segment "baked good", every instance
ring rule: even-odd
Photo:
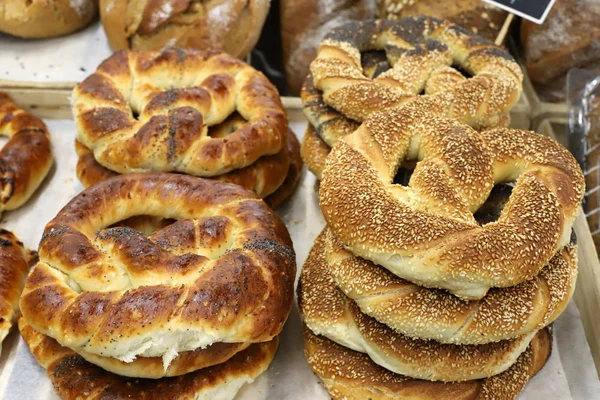
[[[494,41],[503,25],[508,13],[496,7],[478,0],[455,0],[446,2],[441,6],[439,0],[378,0],[378,9],[379,13],[378,17],[382,19],[398,19],[411,16],[425,15],[448,20],[469,30],[490,41]]]
[[[255,195],[239,186],[177,174],[143,173],[116,176],[85,190],[68,203],[46,227],[39,249],[40,260],[29,275],[20,302],[22,314],[32,327],[78,353],[107,357],[129,362],[139,357],[162,357],[166,369],[179,353],[196,350],[217,343],[252,343],[268,341],[279,334],[291,309],[295,271],[294,251],[284,223]],[[109,226],[136,215],[149,215],[177,220],[147,237],[130,228]]]
[[[521,41],[525,63],[531,80],[544,101],[564,101],[566,94],[565,77],[570,68],[585,68],[596,67],[600,61],[600,27],[598,23],[600,16],[600,3],[594,0],[557,0],[553,6],[545,22],[541,25],[525,20],[521,23]]]
[[[300,152],[300,144],[296,136],[290,131],[287,142],[288,152],[290,156],[290,163],[285,180],[277,190],[264,199],[269,206],[274,209],[283,204],[295,191],[299,183],[302,176],[303,164]]]
[[[309,364],[313,370],[321,379],[334,400],[342,399],[355,400],[370,399],[374,400],[401,399],[408,398],[418,400],[481,400],[485,399],[512,400],[522,391],[529,379],[535,375],[544,365],[550,355],[552,340],[550,329],[541,330],[534,338],[529,347],[509,369],[503,373],[486,379],[449,383],[418,380],[392,373],[372,362],[368,356],[336,344],[330,340],[312,333],[310,329],[304,328],[304,351]]]
[[[0,214],[5,210],[13,210],[23,205],[32,195],[46,177],[53,163],[53,158],[51,152],[50,136],[46,126],[40,119],[26,112],[14,103],[7,94],[0,92],[0,135],[11,138],[0,151]]]
[[[19,313],[18,302],[22,290],[29,270],[29,265],[34,257],[15,236],[14,234],[4,229],[0,229],[0,354],[2,349],[1,344],[8,334],[11,328],[17,321]]]
[[[101,64],[97,71],[82,82],[74,89],[72,98],[74,118],[77,126],[77,139],[93,152],[95,159],[104,166],[119,173],[146,171],[179,172],[200,176],[215,176],[250,165],[264,156],[277,154],[285,145],[285,139],[288,131],[286,114],[276,90],[262,74],[241,61],[221,52],[175,49],[171,49],[161,52],[118,52]],[[236,110],[247,122],[241,128],[223,138],[208,137],[208,127],[221,123]]]
[[[152,400],[173,399],[191,400],[201,398],[233,399],[243,385],[250,382],[267,369],[277,350],[278,339],[252,345],[224,363],[178,377],[158,379],[129,379],[110,373],[86,361],[70,349],[62,346],[53,339],[40,333],[31,327],[23,317],[19,321],[19,328],[24,340],[38,363],[46,370],[56,392],[63,400],[88,399],[108,399],[123,400],[132,398]]]
[[[0,3],[0,31],[12,35],[25,38],[45,38],[64,35],[74,32],[88,25],[96,16],[98,9],[98,0],[11,0]]]
[[[302,140],[301,150],[302,158],[308,169],[310,171],[320,180],[322,176],[322,172],[325,166],[325,160],[331,149],[319,136],[315,131],[311,124],[308,124]]]
[[[102,23],[111,46],[115,50],[160,50],[167,47],[206,49],[219,49],[236,57],[243,58],[252,50],[258,40],[270,6],[270,0],[104,0],[100,0],[100,14]]]
[[[326,232],[323,232],[316,240],[303,267],[298,288],[298,304],[305,323],[315,334],[322,335],[347,348],[367,354],[375,363],[392,372],[412,378],[447,382],[480,379],[499,374],[510,367],[527,347],[537,330],[515,339],[477,345],[444,344],[431,340],[414,339],[395,332],[389,327],[362,313],[356,304],[347,297],[336,285],[329,271],[327,259],[329,255],[326,249]]]
[[[375,16],[375,7],[374,0],[365,1],[361,0],[281,0],[280,5],[280,21],[283,56],[286,78],[290,92],[295,96],[299,95],[303,82],[309,71],[309,64],[315,58],[319,44],[328,31],[349,21],[370,19]]]
[[[410,106],[373,113],[357,131],[341,139],[328,156],[320,188],[320,204],[326,221],[335,236],[355,255],[368,259],[388,269],[396,275],[423,286],[446,289],[466,300],[482,298],[491,287],[510,287],[535,277],[557,252],[569,242],[572,225],[582,200],[585,186],[582,171],[571,153],[553,140],[533,132],[507,129],[495,129],[479,133],[469,127],[454,120],[429,116],[430,109]],[[510,200],[496,223],[480,226],[472,215],[487,199],[495,183],[516,182]],[[395,174],[404,159],[419,161],[407,186],[393,184]]]
[[[600,185],[600,99],[591,93],[589,97],[583,100],[583,106],[577,118],[583,121],[583,125],[585,128],[585,140],[584,144],[585,158],[585,175],[587,190],[585,197],[584,206],[588,224],[597,250],[600,249],[600,213],[598,212],[600,208],[600,192],[598,188]]]

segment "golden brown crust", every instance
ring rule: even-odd
[[[78,131],[77,138],[82,144],[93,151],[95,159],[104,166],[119,173],[147,171],[180,172],[198,176],[214,176],[251,165],[261,157],[276,154],[285,146],[285,139],[288,131],[286,114],[276,90],[266,77],[243,62],[227,54],[214,51],[170,49],[160,52],[118,52],[101,64],[97,71],[76,87],[73,92],[73,112]],[[210,137],[207,129],[220,123],[236,110],[246,122],[237,130],[223,137]]]
[[[24,248],[23,243],[18,240],[13,233],[0,228],[0,345],[9,332],[12,326],[16,323],[19,312],[19,298],[23,289],[29,269],[29,265],[30,253]]]
[[[304,332],[304,350],[310,366],[321,379],[334,399],[347,399],[356,400],[368,398],[373,400],[396,399],[408,398],[418,400],[482,400],[486,399],[503,400],[514,400],[523,389],[529,379],[535,375],[544,365],[550,355],[552,341],[551,330],[547,328],[538,332],[527,349],[512,367],[503,373],[486,379],[449,383],[424,381],[410,378],[390,372],[372,362],[366,355],[347,349],[321,336],[317,336],[305,327]]]
[[[295,271],[295,257],[290,237],[282,221],[254,194],[235,185],[182,175],[153,173],[122,175],[102,182],[81,192],[47,225],[40,244],[40,260],[29,276],[21,300],[21,312],[34,328],[72,349],[128,361],[138,356],[152,357],[163,356],[166,365],[179,352],[194,350],[218,342],[243,343],[269,340],[280,332],[291,309]],[[150,215],[178,220],[146,237],[127,227],[106,228],[117,222],[137,215]]]
[[[243,59],[252,49],[258,40],[269,9],[270,0],[174,0],[100,0],[100,14],[103,25],[111,46],[115,50],[158,50],[168,47],[207,49],[218,49]]]
[[[321,44],[317,58],[311,63],[311,72],[302,94],[303,101],[308,119],[326,143],[333,146],[336,130],[325,125],[334,119],[339,126],[341,119],[363,121],[371,112],[412,102],[423,97],[433,97],[441,115],[455,118],[476,128],[496,125],[508,112],[517,101],[521,92],[522,73],[518,65],[506,51],[452,23],[428,17],[409,17],[398,21],[382,20],[352,22],[332,30],[325,38]],[[392,68],[371,79],[363,68],[363,53],[374,50],[385,51]],[[472,78],[466,78],[453,68],[454,62]],[[310,89],[312,80],[317,91],[315,95]],[[322,96],[322,104],[314,101]]]
[[[98,8],[97,0],[83,0],[79,1],[67,0],[50,0],[42,1],[20,0],[11,0],[0,3],[0,31],[16,36],[26,38],[44,38],[65,35],[76,31],[88,25],[96,15]]]
[[[311,124],[308,124],[307,128],[303,137],[301,151],[303,160],[309,170],[316,175],[317,179],[321,181],[322,172],[325,167],[325,160],[330,151],[330,147],[317,135]]]
[[[476,345],[466,345],[444,344],[430,340],[414,339],[400,334],[362,313],[356,304],[343,294],[335,284],[328,267],[326,253],[326,234],[324,231],[317,239],[303,267],[298,290],[299,305],[305,323],[313,332],[324,336],[343,346],[365,353],[376,363],[392,372],[414,378],[435,381],[463,381],[484,378],[501,373],[510,367],[527,347],[535,332],[519,338],[492,343]]]
[[[287,146],[288,153],[290,157],[290,163],[285,180],[278,189],[263,200],[272,208],[275,209],[284,203],[287,199],[293,195],[301,179],[303,167],[303,161],[300,152],[300,144],[295,134],[290,130],[288,135]]]
[[[332,150],[327,159],[320,192],[320,203],[325,219],[335,235],[353,253],[383,266],[403,278],[424,286],[446,289],[466,299],[481,299],[490,287],[507,287],[534,278],[561,247],[568,243],[572,225],[583,196],[584,181],[582,172],[573,156],[555,141],[533,132],[505,129],[490,130],[480,133],[454,120],[432,117],[427,108],[404,107],[375,113],[354,133],[343,138]],[[486,201],[494,183],[517,182],[509,201],[496,222],[480,226],[471,215]],[[394,174],[404,159],[420,160],[407,187],[393,184]]]
[[[53,162],[51,150],[50,136],[46,126],[40,119],[26,112],[12,102],[7,94],[0,92],[0,135],[6,136],[10,139],[0,151],[0,211],[16,209],[25,203],[40,185],[49,172]]]
[[[19,328],[24,340],[37,361],[46,370],[57,394],[64,400],[85,398],[90,399],[128,399],[133,398],[146,400],[175,398],[192,400],[202,396],[209,398],[233,398],[243,383],[252,381],[266,369],[274,357],[278,346],[278,337],[268,342],[255,344],[223,363],[178,377],[157,379],[135,379],[118,376],[85,361],[82,357],[32,328],[22,317],[19,321]]]

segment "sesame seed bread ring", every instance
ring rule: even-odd
[[[2,349],[1,344],[9,333],[11,328],[17,321],[19,313],[19,298],[24,286],[27,276],[32,255],[28,250],[24,248],[23,243],[18,240],[14,234],[4,229],[0,229],[0,354]]]
[[[309,76],[302,94],[305,114],[325,142],[332,146],[343,132],[344,127],[356,121],[362,122],[370,113],[409,102],[422,97],[435,97],[435,101],[443,104],[443,115],[468,124],[478,129],[497,125],[500,119],[505,117],[518,100],[522,89],[522,73],[519,66],[505,50],[457,25],[436,18],[419,16],[406,18],[396,21],[387,20],[353,21],[331,30],[322,41],[316,59],[311,63]],[[380,61],[375,69],[370,66],[372,56],[365,60],[365,55],[373,51],[385,51],[390,68],[384,72]],[[470,76],[465,78],[462,71]]]
[[[581,169],[569,151],[553,140],[533,132],[508,129],[495,129],[479,133],[469,127],[454,120],[430,117],[427,109],[402,107],[372,114],[358,130],[338,142],[327,158],[320,191],[320,204],[326,221],[335,236],[354,254],[383,266],[398,276],[423,286],[446,289],[465,299],[481,299],[490,287],[509,287],[533,278],[569,240],[573,222],[583,197],[584,181]],[[509,201],[497,221],[480,226],[473,215],[488,197],[495,183],[516,182]],[[407,186],[392,183],[396,172],[405,159],[419,161]]]
[[[0,92],[0,135],[8,137],[8,141],[0,151],[0,214],[5,210],[13,210],[23,205],[33,194],[48,174],[53,163],[53,159],[51,151],[50,135],[43,121],[17,106],[6,93]]]
[[[277,91],[264,75],[232,56],[216,51],[168,49],[161,52],[147,51],[143,52],[119,51],[101,64],[96,72],[73,89],[72,107],[77,129],[77,139],[85,146],[93,151],[95,159],[105,167],[120,173],[151,171],[177,172],[206,177],[219,175],[251,165],[261,157],[278,154],[284,146],[288,130],[286,114]],[[247,122],[240,129],[223,137],[209,137],[207,128],[219,124],[236,110]]]
[[[88,362],[67,347],[63,347],[53,339],[35,330],[24,318],[19,318],[19,329],[24,340],[36,360],[46,371],[57,394],[64,400],[76,400],[83,399],[96,400],[105,399],[120,400],[133,399],[156,400],[170,399],[187,400],[209,399],[232,400],[243,385],[251,382],[267,369],[274,357],[278,346],[278,337],[266,342],[254,344],[223,363],[178,377],[154,379],[125,378],[104,370]]]
[[[279,334],[291,310],[295,272],[295,257],[290,237],[283,223],[266,204],[251,192],[235,185],[177,174],[142,173],[122,175],[104,181],[83,191],[70,201],[46,227],[39,248],[40,260],[28,277],[20,302],[22,314],[35,329],[74,350],[130,362],[137,357],[162,357],[166,367],[178,353],[203,348],[215,343],[250,343],[266,341]],[[106,228],[135,215],[147,215],[177,220],[147,237],[128,227]]]
[[[325,166],[325,160],[331,149],[318,135],[312,125],[308,124],[302,140],[301,149],[302,158],[308,169],[310,171],[320,180],[322,172]]]
[[[445,344],[430,340],[415,339],[396,333],[390,328],[363,314],[354,303],[337,288],[329,271],[326,258],[325,231],[317,239],[303,267],[298,288],[298,303],[306,325],[316,334],[322,335],[345,347],[367,354],[377,364],[392,372],[414,378],[446,382],[470,380],[484,378],[501,373],[510,367],[527,347],[536,332],[515,339],[480,345],[467,345]]]
[[[508,370],[498,375],[485,379],[448,383],[413,379],[390,372],[375,363],[366,355],[341,346],[322,336],[317,336],[305,327],[304,332],[304,352],[310,366],[321,379],[334,400],[404,400],[408,399],[413,400],[514,400],[533,376],[544,366],[551,352],[552,336],[549,328],[539,331],[528,348]]]

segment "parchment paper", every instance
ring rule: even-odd
[[[519,400],[581,400],[600,399],[600,386],[576,306],[572,303],[555,324],[553,354],[544,368],[529,384]],[[45,225],[82,187],[75,175],[76,157],[73,144],[75,133],[73,121],[46,121],[51,131],[56,164],[49,178],[29,203],[20,210],[6,213],[0,226],[12,230],[31,248],[36,248]],[[329,397],[321,382],[311,371],[303,355],[301,335],[301,323],[296,305],[281,337],[281,344],[276,358],[268,371],[251,384],[243,388],[237,398],[242,400],[279,399],[303,400],[308,399],[325,399]],[[4,342],[0,366],[0,398],[10,400],[57,399],[44,370],[38,366],[15,329]],[[315,178],[305,170],[300,186],[292,200],[278,210],[287,225],[293,239],[298,261],[298,274],[314,240],[324,225],[315,190]],[[291,126],[299,137],[303,134],[306,125],[299,112],[290,115],[293,122]]]

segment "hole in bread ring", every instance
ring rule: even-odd
[[[514,286],[535,276],[559,249],[568,243],[573,222],[583,197],[584,185],[582,172],[573,156],[554,140],[532,132],[507,129],[488,130],[480,133],[454,120],[431,117],[424,108],[403,107],[374,113],[352,134],[341,139],[328,155],[320,189],[320,203],[325,219],[335,235],[355,254],[385,267],[400,277],[424,286],[445,289],[465,299],[477,299],[483,297],[489,288]],[[480,226],[473,215],[487,199],[494,184],[516,182],[510,199],[497,221]],[[407,187],[396,184],[392,181],[403,160],[414,160],[418,162]]]
[[[21,299],[21,313],[34,328],[72,349],[128,362],[138,357],[163,357],[166,365],[179,353],[205,347],[214,343],[250,343],[269,340],[280,332],[291,308],[295,273],[295,261],[291,241],[283,223],[266,204],[250,192],[238,186],[184,175],[151,173],[123,175],[106,180],[80,193],[47,225],[39,247],[40,261],[31,272]],[[147,215],[178,220],[147,237],[128,227],[106,228],[115,223],[137,215]]]

